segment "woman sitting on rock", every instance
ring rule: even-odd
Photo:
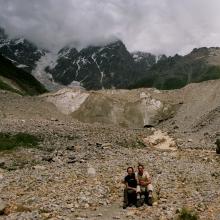
[[[137,192],[136,194],[137,188],[137,182],[134,171],[133,167],[128,167],[127,170],[128,175],[124,178],[124,181],[123,181],[125,185],[124,194],[124,198],[123,209],[127,208],[129,206],[136,205],[137,201]]]

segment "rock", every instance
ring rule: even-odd
[[[100,143],[96,143],[96,147],[101,148],[102,146],[102,144]]]
[[[91,167],[90,166],[87,170],[88,175],[92,177],[95,177],[96,176],[96,172],[95,168]]]
[[[39,170],[46,170],[46,167],[45,166],[37,165],[33,167],[34,169]]]
[[[53,155],[46,155],[42,157],[42,160],[45,161],[49,162],[53,162]]]
[[[54,121],[58,121],[58,119],[56,118],[52,118],[49,120]]]
[[[0,215],[3,215],[6,208],[6,204],[0,197]]]
[[[58,157],[54,157],[53,159],[53,163],[54,162],[58,164],[62,164],[64,162]]]
[[[75,146],[73,145],[69,146],[68,147],[67,145],[66,150],[73,151],[75,150]]]
[[[102,143],[102,148],[105,149],[112,148],[114,146],[110,143],[104,143],[103,145]]]
[[[5,165],[5,160],[1,159],[0,160],[0,168],[3,168]]]
[[[74,155],[70,155],[69,154],[68,159],[73,160],[77,159],[76,158],[76,156]]]
[[[126,217],[130,218],[134,218],[135,216],[135,211],[134,210],[131,210],[127,211]]]
[[[216,153],[219,154],[220,154],[220,139],[217,139],[215,143],[216,145]]]
[[[75,159],[71,160],[68,160],[67,163],[71,164],[72,163],[76,163],[78,161]]]
[[[113,219],[120,219],[120,217],[118,216],[114,216]]]

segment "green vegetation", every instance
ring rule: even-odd
[[[17,93],[21,94],[21,92],[11,87],[11,86],[0,80],[0,89],[2,90],[6,90]]]
[[[190,83],[195,83],[209,80],[220,79],[220,66],[212,65],[207,62],[208,53],[205,48],[198,49],[200,50],[195,50],[191,53],[185,56],[179,56],[177,55],[173,57],[167,57],[155,64],[148,70],[143,78],[136,81],[131,85],[130,85],[129,89],[144,87],[154,87],[158,89],[166,90],[173,89],[177,89],[181,88]]]
[[[39,82],[30,74],[21,69],[18,68],[13,65],[11,61],[7,59],[0,55],[0,76],[2,76],[13,81],[15,83],[21,88],[23,96],[24,95],[36,95],[41,94],[47,91],[40,82]],[[12,87],[1,81],[0,82],[0,89],[3,89],[18,93],[19,93],[21,94],[22,93],[18,91],[12,88]]]
[[[40,139],[37,137],[33,135],[25,133],[9,134],[11,133],[0,133],[0,151],[8,150],[12,150],[18,147],[37,147],[39,143]]]
[[[178,217],[177,220],[198,220],[198,218],[197,214],[196,214],[192,211],[186,208],[183,208],[180,212]]]

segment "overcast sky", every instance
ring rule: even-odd
[[[0,0],[0,26],[4,27],[11,36],[23,36],[31,40],[37,44],[50,49],[58,49],[71,42],[75,45],[78,49],[90,45],[97,45],[112,41],[118,38],[122,40],[130,51],[140,50],[159,54],[164,53],[168,55],[172,55],[176,53],[184,54],[190,52],[194,47],[211,46],[220,46],[220,0]]]

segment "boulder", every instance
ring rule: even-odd
[[[0,197],[0,215],[3,215],[6,208],[6,204]]]
[[[95,168],[91,167],[88,167],[87,172],[89,176],[94,177],[96,176],[96,172]]]
[[[5,165],[5,160],[1,159],[0,160],[0,168],[3,168]]]
[[[215,143],[216,145],[216,153],[219,154],[220,154],[220,138],[218,138]]]

